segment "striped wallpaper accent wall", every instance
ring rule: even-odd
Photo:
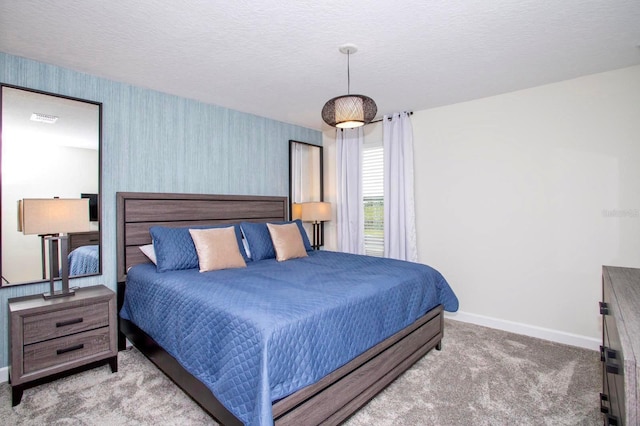
[[[173,192],[288,196],[288,141],[292,139],[322,145],[321,132],[167,94],[121,83],[34,61],[0,52],[0,82],[101,102],[103,106],[102,129],[102,188],[103,276],[72,280],[70,285],[79,286],[103,284],[116,291],[116,242],[115,193],[120,191]],[[8,329],[6,310],[8,298],[45,292],[49,288],[47,284],[0,287],[0,349],[0,368],[8,365],[7,335]]]

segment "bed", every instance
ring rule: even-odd
[[[99,245],[94,244],[92,245],[87,245],[81,246],[75,249],[68,254],[69,276],[73,276],[95,274],[99,272]]]
[[[451,310],[457,309],[457,300],[437,271],[433,274],[446,295],[443,302],[418,298],[412,306],[407,302],[417,290],[412,288],[395,292],[390,282],[386,303],[378,302],[368,295],[370,285],[363,283],[344,297],[337,287],[345,278],[337,273],[340,268],[370,270],[371,276],[398,275],[399,262],[337,253],[311,252],[306,258],[282,262],[268,259],[251,262],[241,271],[218,271],[216,285],[200,284],[207,274],[199,274],[197,269],[159,273],[138,248],[151,242],[149,231],[152,226],[191,227],[252,222],[256,223],[284,221],[287,216],[287,199],[283,197],[225,196],[182,194],[117,193],[117,204],[119,303],[121,309],[120,330],[124,335],[218,421],[225,424],[337,424],[347,418],[432,348],[440,348],[443,331],[443,303]],[[182,305],[197,306],[196,312],[215,312],[215,323],[237,325],[226,330],[222,339],[219,331],[207,336],[209,328],[187,328],[203,321],[186,318],[167,308],[166,293],[183,286],[193,299],[181,294]],[[134,314],[128,311],[131,305],[151,306],[166,324],[182,323],[169,337],[160,334],[145,312]],[[283,287],[269,286],[269,292],[253,296],[244,292],[246,287],[256,287],[257,277],[269,275]],[[198,364],[212,355],[203,356],[192,362],[184,356],[200,352],[227,356],[216,364],[198,369]],[[339,339],[328,332],[334,329],[339,334],[355,332],[344,355],[335,347]],[[376,325],[376,320],[394,305],[405,306],[399,319],[390,317]],[[265,319],[255,312],[262,307],[282,314]],[[313,265],[328,262],[332,266],[320,275],[313,272]],[[278,291],[294,294],[294,305],[281,301]],[[241,350],[226,346],[234,337],[245,345]],[[227,305],[235,305],[237,319],[227,319]],[[315,293],[334,294],[333,299],[320,303]],[[245,359],[238,361],[238,354],[257,359],[256,364],[250,364]],[[324,304],[332,312],[330,316],[316,308]],[[348,317],[335,312],[359,312],[357,317]],[[206,297],[194,293],[200,287],[209,292]],[[385,338],[376,337],[371,329],[380,329]],[[313,316],[324,319],[322,323],[306,321]],[[412,264],[416,274],[427,266]],[[315,359],[307,359],[308,354],[317,352],[322,349]],[[405,286],[418,285],[407,279]],[[289,282],[283,282],[291,276],[299,276]],[[288,365],[295,370],[295,375],[286,369]],[[342,298],[353,305],[343,306]],[[342,268],[345,261],[356,262]],[[220,340],[218,348],[211,341]],[[285,304],[289,310],[279,311]]]
[[[69,276],[79,276],[97,274],[100,270],[100,232],[96,230],[92,231],[80,232],[74,232],[68,233],[68,249],[69,253],[68,258]]]

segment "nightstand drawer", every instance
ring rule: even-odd
[[[109,324],[109,306],[108,302],[104,302],[95,304],[60,310],[29,316],[23,317],[24,341],[25,345],[39,342],[84,331],[106,326]]]
[[[47,368],[48,367],[55,366],[105,352],[109,352],[110,348],[110,339],[108,326],[102,328],[88,331],[68,336],[29,345],[24,347],[24,374],[29,373]]]

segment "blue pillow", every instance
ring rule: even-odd
[[[241,222],[242,232],[248,244],[252,260],[258,260],[276,258],[276,253],[266,223]],[[301,220],[299,219],[294,221],[272,222],[269,223],[278,224],[296,223],[300,231],[306,251],[311,251],[312,248]]]
[[[189,227],[173,228],[158,226],[154,226],[149,229],[152,239],[157,261],[157,271],[161,272],[177,270],[198,268],[199,263],[196,249],[188,229],[198,229],[221,228],[233,225],[217,225],[218,226],[195,226]],[[233,224],[240,252],[246,262],[249,260],[246,255],[244,248],[241,241],[242,235],[239,227]]]

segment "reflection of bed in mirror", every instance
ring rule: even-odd
[[[69,252],[68,256],[69,268],[69,275],[74,276],[89,275],[99,273],[99,231],[90,231],[84,232],[69,233],[68,238]]]
[[[25,235],[17,229],[17,201],[24,199],[49,199],[57,197],[64,199],[89,198],[91,228],[91,240],[69,247],[69,252],[80,246],[94,245],[93,256],[98,256],[97,265],[82,267],[80,275],[71,271],[71,276],[97,274],[101,272],[99,237],[100,178],[101,104],[94,102],[4,84],[0,86],[1,102],[0,126],[2,130],[0,150],[1,154],[0,172],[2,176],[0,204],[2,215],[0,234],[1,286],[38,282],[49,278],[49,255],[43,256],[42,239],[39,235]],[[58,271],[59,262],[55,262],[53,270]]]

